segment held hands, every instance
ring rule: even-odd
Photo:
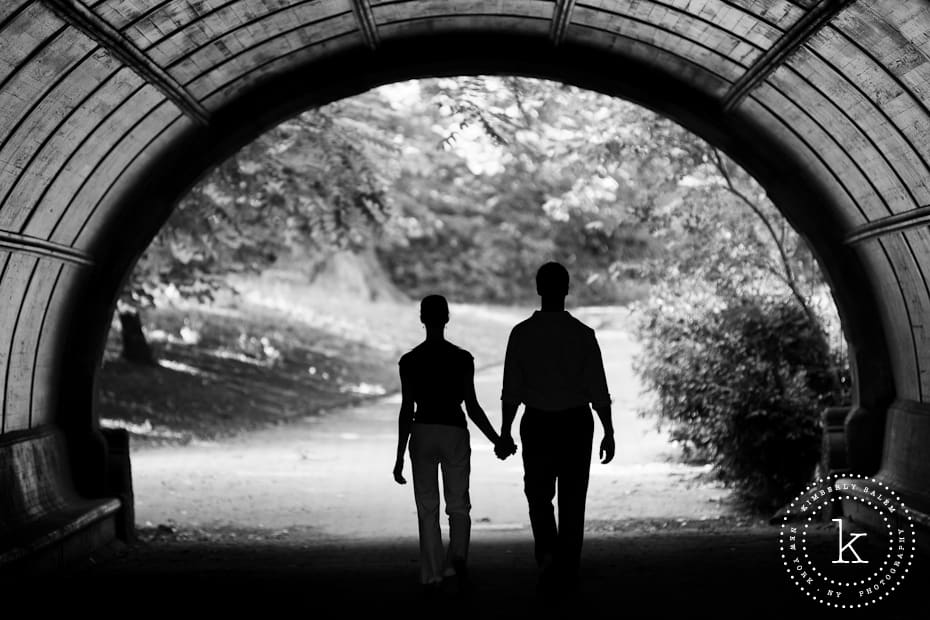
[[[494,451],[496,456],[501,460],[504,460],[517,452],[517,446],[510,435],[501,435],[495,443]]]
[[[615,452],[615,443],[613,434],[605,434],[605,435],[600,445],[599,455],[601,459],[601,464],[607,464],[614,458]]]
[[[403,460],[399,458],[396,460],[393,472],[394,481],[401,485],[406,484],[406,480],[403,475]]]

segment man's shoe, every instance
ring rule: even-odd
[[[459,594],[459,581],[456,575],[443,577],[441,584],[441,591],[447,595],[455,595]]]
[[[461,596],[469,596],[473,594],[475,590],[475,586],[471,580],[467,566],[465,562],[461,560],[452,561],[455,571],[456,593]]]
[[[442,582],[431,582],[429,583],[423,584],[422,589],[424,598],[428,600],[434,600],[440,598],[442,595]]]
[[[548,562],[544,561],[541,567],[537,583],[537,595],[542,598],[547,600],[551,600],[558,598],[560,590],[558,570],[556,564],[551,561]]]
[[[579,593],[580,583],[579,575],[577,571],[564,571],[560,571],[558,582],[558,587],[560,591],[560,595],[564,598],[570,599]]]

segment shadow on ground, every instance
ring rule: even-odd
[[[927,603],[922,597],[928,575],[928,558],[918,558],[907,579],[890,598],[862,610],[831,610],[807,598],[787,578],[778,553],[778,528],[762,527],[711,533],[686,530],[661,534],[624,533],[591,535],[586,542],[582,587],[575,597],[556,604],[537,595],[530,540],[525,533],[482,532],[473,539],[471,565],[478,591],[469,599],[451,597],[437,601],[424,599],[417,583],[417,546],[414,538],[370,542],[322,540],[308,536],[259,541],[156,540],[124,549],[115,556],[86,565],[41,586],[47,605],[60,604],[70,612],[94,608],[104,600],[107,608],[177,617],[226,614],[239,616],[247,610],[262,609],[261,617],[271,617],[285,611],[300,617],[366,618],[473,617],[487,618],[570,617],[638,618],[642,617],[729,618],[927,618]]]

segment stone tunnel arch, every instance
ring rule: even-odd
[[[858,472],[881,475],[918,508],[930,508],[930,468],[924,455],[930,436],[927,369],[930,341],[922,322],[930,307],[930,237],[922,226],[930,206],[930,148],[920,136],[930,125],[930,94],[919,86],[930,81],[930,43],[918,36],[919,27],[930,26],[930,4],[904,9],[894,3],[710,0],[693,10],[660,0],[628,8],[624,3],[523,0],[451,4],[447,10],[428,0],[384,3],[353,0],[279,1],[265,5],[247,0],[190,3],[186,0],[15,0],[0,8],[0,140],[0,370],[3,374],[0,455],[6,456],[0,482],[41,470],[42,450],[68,455],[62,485],[72,477],[82,497],[113,495],[105,441],[94,414],[94,381],[116,296],[129,271],[180,197],[210,168],[271,126],[301,111],[393,81],[439,75],[510,74],[553,79],[628,99],[672,118],[729,154],[758,179],[795,228],[809,241],[830,283],[847,338],[854,375],[855,403],[847,424],[860,430],[849,454]],[[49,433],[60,439],[50,448],[24,449]],[[73,494],[51,492],[49,503],[68,503]]]

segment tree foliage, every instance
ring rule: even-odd
[[[753,179],[717,150],[673,122],[631,103],[556,83],[518,78],[473,77],[427,80],[379,89],[301,115],[273,129],[216,168],[183,200],[137,266],[122,301],[142,307],[166,290],[187,297],[210,298],[231,273],[262,270],[283,256],[297,255],[304,261],[324,260],[334,248],[376,247],[376,255],[394,282],[411,296],[440,291],[459,301],[534,301],[533,275],[539,263],[555,259],[567,264],[573,276],[572,296],[579,303],[616,303],[642,296],[646,284],[669,298],[686,293],[697,281],[723,299],[750,294],[789,294],[815,323],[824,314],[815,302],[826,290],[812,255]]]
[[[654,283],[663,282],[666,292],[690,288],[695,280],[710,284],[721,295],[789,293],[814,322],[820,321],[811,299],[821,294],[825,284],[810,251],[751,176],[718,150],[674,122],[631,103],[552,82],[511,78],[468,78],[435,84],[437,103],[447,111],[449,138],[453,143],[467,126],[479,127],[501,152],[504,166],[522,167],[542,196],[544,213],[557,222],[576,222],[568,239],[558,239],[572,256],[580,240],[592,253],[581,267],[584,279],[632,277]]]
[[[812,256],[751,177],[718,151],[675,123],[628,102],[550,82],[514,78],[480,77],[427,80],[405,85],[409,96],[398,97],[387,87],[305,113],[268,132],[208,174],[181,203],[136,267],[123,301],[143,307],[168,286],[181,296],[209,298],[229,273],[262,270],[284,254],[323,255],[330,249],[377,245],[379,258],[395,281],[413,296],[439,289],[463,301],[513,301],[533,299],[532,274],[537,264],[552,259],[563,261],[574,274],[573,292],[581,303],[624,302],[641,283],[671,282],[686,287],[695,279],[712,283],[723,296],[738,292],[788,290],[812,318],[811,299],[824,287]]]
[[[324,252],[333,247],[359,248],[376,240],[379,257],[395,281],[412,295],[441,289],[464,301],[515,301],[533,298],[532,273],[539,263],[552,258],[566,263],[575,277],[573,291],[579,302],[604,303],[628,300],[638,283],[701,278],[735,290],[775,281],[794,289],[801,304],[820,280],[809,253],[748,175],[700,139],[669,120],[627,102],[551,82],[512,78],[428,79],[407,87],[413,95],[398,99],[385,88],[305,113],[273,129],[214,170],[184,199],[138,265],[123,300],[144,306],[168,286],[183,296],[208,298],[231,272],[262,270],[284,254]]]
[[[757,508],[774,509],[786,503],[810,481],[819,458],[821,442],[820,413],[824,407],[838,404],[833,372],[836,360],[821,331],[793,299],[753,297],[732,298],[722,305],[667,306],[657,299],[638,322],[638,337],[644,346],[635,368],[656,399],[648,411],[693,458],[714,464],[716,474],[735,488]]]
[[[444,150],[430,158],[431,165],[417,170],[405,177],[408,201],[403,204],[413,226],[382,244],[381,255],[396,279],[409,290],[419,293],[429,290],[447,290],[459,298],[483,301],[530,301],[536,298],[533,277],[537,266],[547,260],[563,261],[574,275],[573,294],[580,303],[614,303],[628,300],[641,292],[623,267],[625,261],[639,261],[649,245],[637,225],[624,220],[609,186],[596,204],[586,203],[570,209],[561,208],[553,202],[571,191],[578,177],[581,161],[567,161],[572,148],[585,141],[582,132],[569,137],[566,128],[566,105],[572,105],[572,94],[559,85],[536,81],[494,78],[462,78],[422,81],[419,85],[423,104],[419,117],[430,118],[430,130]]]
[[[168,289],[183,297],[209,300],[217,290],[228,286],[226,276],[231,273],[258,272],[273,264],[280,256],[307,248],[350,248],[368,245],[390,215],[390,186],[396,166],[389,164],[397,155],[385,109],[370,103],[378,97],[361,96],[302,114],[269,131],[214,169],[181,201],[136,266],[121,301],[127,306],[146,307]]]

